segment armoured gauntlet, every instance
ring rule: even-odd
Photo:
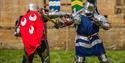
[[[111,26],[107,19],[103,16],[101,15],[95,15],[93,19],[94,19],[95,24],[99,26],[105,30],[108,30]]]

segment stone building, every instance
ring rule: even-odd
[[[97,6],[99,11],[102,15],[106,16],[111,23],[112,25],[112,29],[106,32],[102,30],[101,31],[101,37],[103,38],[105,46],[107,46],[108,49],[125,49],[125,24],[123,24],[123,19],[125,19],[125,0],[97,0]],[[17,39],[17,38],[13,36],[14,29],[12,28],[11,30],[11,27],[14,27],[15,21],[18,16],[25,14],[26,10],[27,12],[27,7],[28,3],[32,1],[38,3],[42,8],[43,6],[43,0],[0,0],[0,49],[2,47],[8,46],[8,48],[12,47],[13,48],[23,48],[22,43],[20,38]],[[60,29],[48,28],[47,35],[48,33],[48,40],[51,48],[58,49],[72,49],[74,46],[75,30],[74,28],[66,27],[67,28]],[[71,7],[70,5],[71,1],[69,0],[61,0],[61,5],[62,3],[61,10],[62,11],[67,11],[71,12]],[[47,26],[50,27],[54,24],[50,25]],[[47,5],[49,0],[45,0],[47,1]],[[48,24],[51,24],[49,21]],[[48,6],[47,7],[48,9]]]

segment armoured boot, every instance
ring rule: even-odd
[[[100,62],[101,63],[110,63],[108,60],[107,56],[105,54],[101,54],[103,55],[98,56],[98,58]]]
[[[83,57],[77,56],[76,59],[76,63],[85,63],[85,57]]]

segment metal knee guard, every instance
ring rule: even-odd
[[[107,56],[104,54],[103,54],[99,56],[98,57],[100,61],[100,63],[109,63]]]
[[[76,63],[85,63],[85,57],[83,57],[77,56],[76,59]]]

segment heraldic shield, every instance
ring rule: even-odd
[[[24,45],[24,46],[26,49],[27,54],[29,55],[33,53],[34,53],[34,52],[39,45],[40,47],[40,43],[43,36],[44,29],[44,25],[45,25],[42,18],[40,16],[38,12],[36,11],[31,11],[29,12],[23,16],[23,18],[21,20],[20,29],[21,35]]]

